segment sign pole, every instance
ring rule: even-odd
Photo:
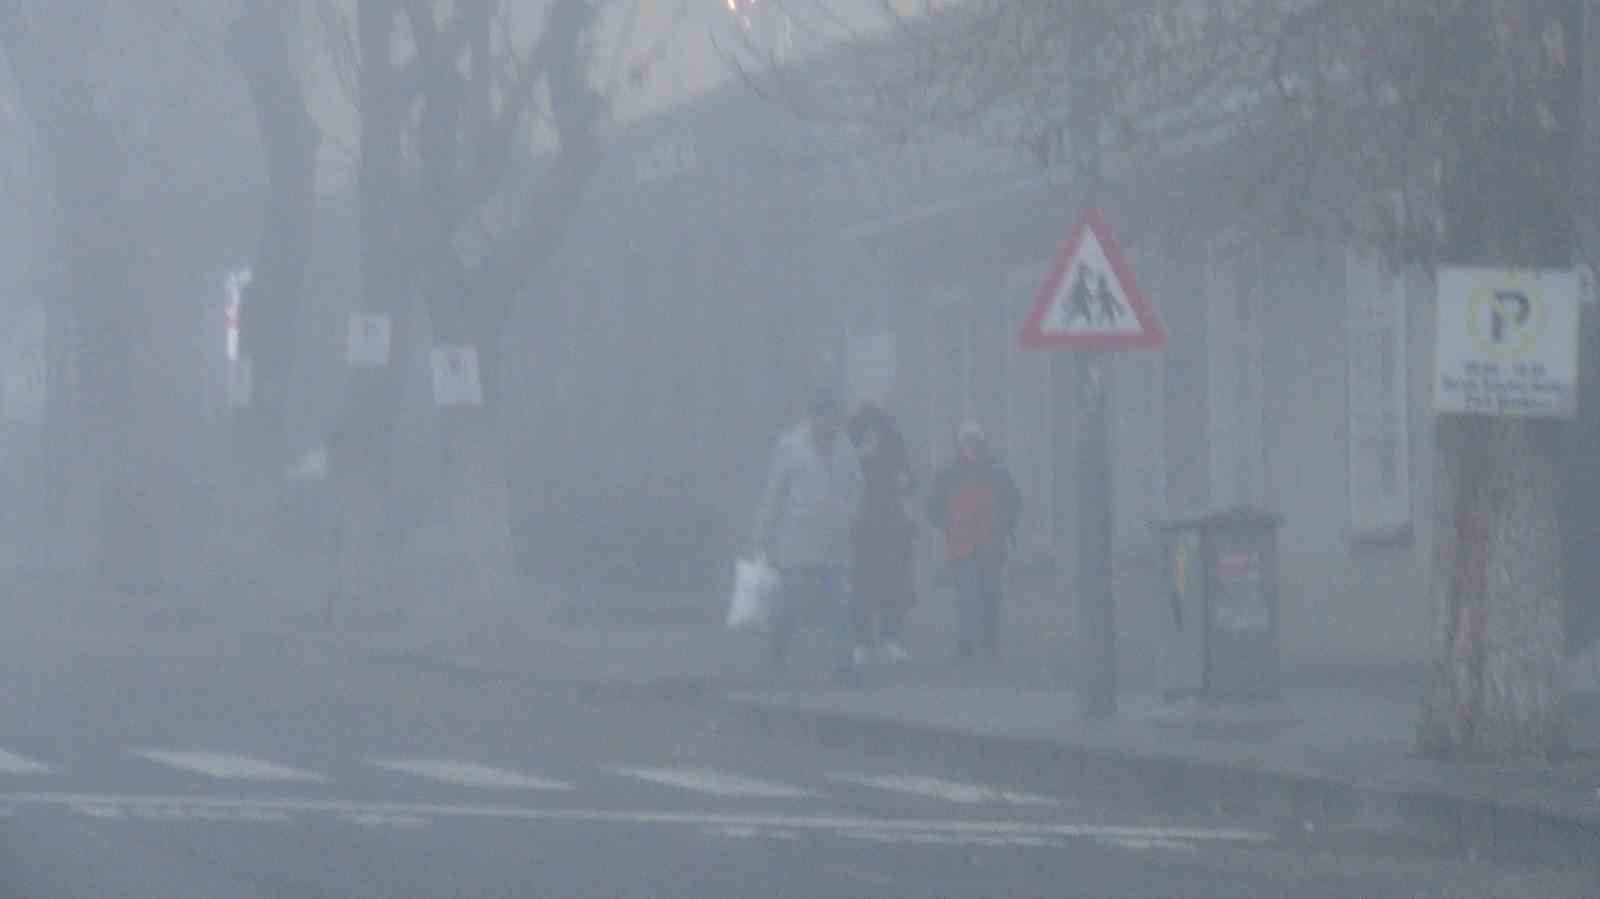
[[[1076,431],[1077,505],[1077,560],[1076,597],[1078,677],[1081,714],[1089,720],[1102,721],[1116,716],[1116,638],[1113,572],[1111,422],[1109,413],[1110,375],[1109,359],[1103,350],[1085,350],[1076,354],[1078,390],[1078,421]]]
[[[1075,352],[1076,574],[1076,662],[1081,716],[1090,721],[1105,721],[1116,716],[1116,637],[1114,583],[1112,420],[1110,410],[1112,379],[1109,350],[1116,348],[1158,348],[1166,340],[1154,311],[1134,284],[1133,276],[1098,212],[1089,209],[1075,227],[1058,257],[1020,334],[1019,343],[1025,349],[1071,349]]]

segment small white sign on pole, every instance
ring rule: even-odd
[[[354,314],[350,317],[347,344],[347,363],[359,367],[383,367],[389,363],[391,339],[391,323],[388,316],[372,314]]]
[[[1577,412],[1579,307],[1579,276],[1571,270],[1526,270],[1455,267],[1440,269],[1438,282],[1435,405],[1436,412],[1522,418],[1572,418]]]
[[[228,405],[235,409],[249,409],[253,403],[253,374],[251,360],[247,357],[241,357],[227,364],[227,393]]]
[[[432,370],[435,401],[441,407],[474,407],[483,405],[483,398],[478,351],[472,345],[436,347],[432,352]]]

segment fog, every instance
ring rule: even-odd
[[[1432,757],[1551,758],[1584,746],[1600,659],[1597,353],[1591,262],[1600,207],[1585,175],[1600,150],[1589,3],[1513,4],[1541,27],[1495,28],[1471,12],[1310,14],[1305,3],[1128,2],[1080,20],[1073,4],[583,0],[0,3],[0,578],[19,627],[63,633],[374,636],[549,659],[539,679],[654,672],[651,651],[672,659],[658,680],[762,684],[787,651],[726,627],[738,563],[770,562],[793,585],[832,571],[858,616],[851,636],[822,635],[835,660],[898,687],[937,690],[988,640],[987,688],[1081,691],[1103,674],[1108,697],[1206,694],[1233,674],[1277,701],[1288,685],[1380,682],[1409,720],[1382,738]],[[1519,374],[1558,372],[1516,407],[1502,395],[1456,413],[1447,271],[1541,272],[1538,314],[1513,315],[1504,286],[1473,288],[1460,338]],[[808,464],[834,485],[830,423],[845,424],[842,458],[872,482],[874,409],[905,446],[886,550],[865,528],[872,492],[817,541],[834,487],[806,507]],[[1238,567],[1256,590],[1218,650],[1186,625],[1187,583],[1223,584]],[[973,550],[956,495],[976,466],[997,479]],[[862,635],[872,592],[904,589],[904,626]],[[1218,513],[1262,515],[1265,543],[1234,550]],[[889,575],[863,574],[861,557],[887,554]],[[597,648],[561,655],[573,633]],[[1532,321],[1515,350],[1501,336]]]

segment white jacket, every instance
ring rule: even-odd
[[[780,567],[848,564],[850,557],[850,529],[860,503],[863,479],[859,461],[851,441],[842,429],[835,437],[831,459],[825,459],[816,442],[810,424],[805,422],[784,433],[777,441],[757,520],[756,544],[776,554],[771,561]]]

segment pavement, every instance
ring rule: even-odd
[[[1039,789],[1094,791],[1107,798],[1133,797],[1169,808],[1223,807],[1302,827],[1405,834],[1462,854],[1591,864],[1600,841],[1600,692],[1584,689],[1571,693],[1571,756],[1559,762],[1504,765],[1447,763],[1420,758],[1414,747],[1422,674],[1420,665],[1364,660],[1286,660],[1282,698],[1270,703],[1170,702],[1155,694],[1151,647],[1130,640],[1121,650],[1124,688],[1114,722],[1092,723],[1079,714],[1062,633],[1070,633],[1070,621],[1058,608],[1013,609],[1005,663],[973,669],[946,664],[944,609],[918,609],[906,637],[913,661],[868,666],[864,689],[834,690],[826,680],[827,641],[813,633],[790,675],[777,681],[764,670],[761,636],[721,630],[721,603],[714,597],[634,591],[610,605],[599,603],[476,630],[437,625],[328,637],[393,657],[541,682],[562,681],[585,693],[718,703],[756,731],[828,745],[896,747],[907,754],[977,771],[1007,759],[1010,768]]]
[[[1581,868],[1461,860],[1393,844],[1346,842],[1211,807],[1174,812],[1031,786],[1030,771],[994,763],[975,772],[934,758],[905,758],[885,747],[816,746],[753,732],[721,703],[665,703],[571,690],[573,672],[538,667],[540,644],[526,646],[521,677],[359,649],[379,628],[310,640],[277,630],[195,614],[176,601],[151,618],[139,610],[151,601],[122,598],[120,640],[112,612],[90,614],[110,597],[81,597],[30,620],[13,592],[13,617],[0,645],[0,895],[23,897],[239,897],[522,896],[731,898],[748,896],[1117,897],[1396,897],[1590,897],[1597,881]],[[65,607],[92,632],[47,627]]]
[[[1171,703],[1154,694],[1144,659],[1151,648],[1132,643],[1122,649],[1125,688],[1113,723],[1092,723],[1079,715],[1061,635],[1071,624],[1058,608],[1012,610],[1005,663],[971,670],[945,664],[947,617],[938,606],[917,610],[906,638],[912,662],[870,665],[862,690],[832,689],[826,679],[828,646],[817,633],[802,639],[791,674],[777,681],[764,670],[762,638],[722,630],[720,597],[615,588],[599,599],[569,598],[473,619],[440,614],[440,606],[387,616],[352,616],[329,627],[315,605],[254,611],[253,625],[241,629],[238,609],[93,598],[46,610],[35,625],[94,639],[74,621],[98,621],[107,645],[127,645],[126,627],[148,634],[144,647],[238,646],[242,634],[459,674],[499,678],[583,699],[642,699],[718,707],[751,733],[820,745],[895,753],[975,776],[1003,769],[1018,788],[1136,802],[1172,811],[1206,808],[1304,830],[1405,835],[1459,855],[1594,865],[1593,846],[1600,845],[1600,692],[1572,693],[1572,757],[1554,764],[1463,765],[1418,758],[1414,750],[1420,668],[1333,660],[1287,665],[1282,700],[1256,704]],[[107,627],[106,607],[123,612],[123,624]]]

